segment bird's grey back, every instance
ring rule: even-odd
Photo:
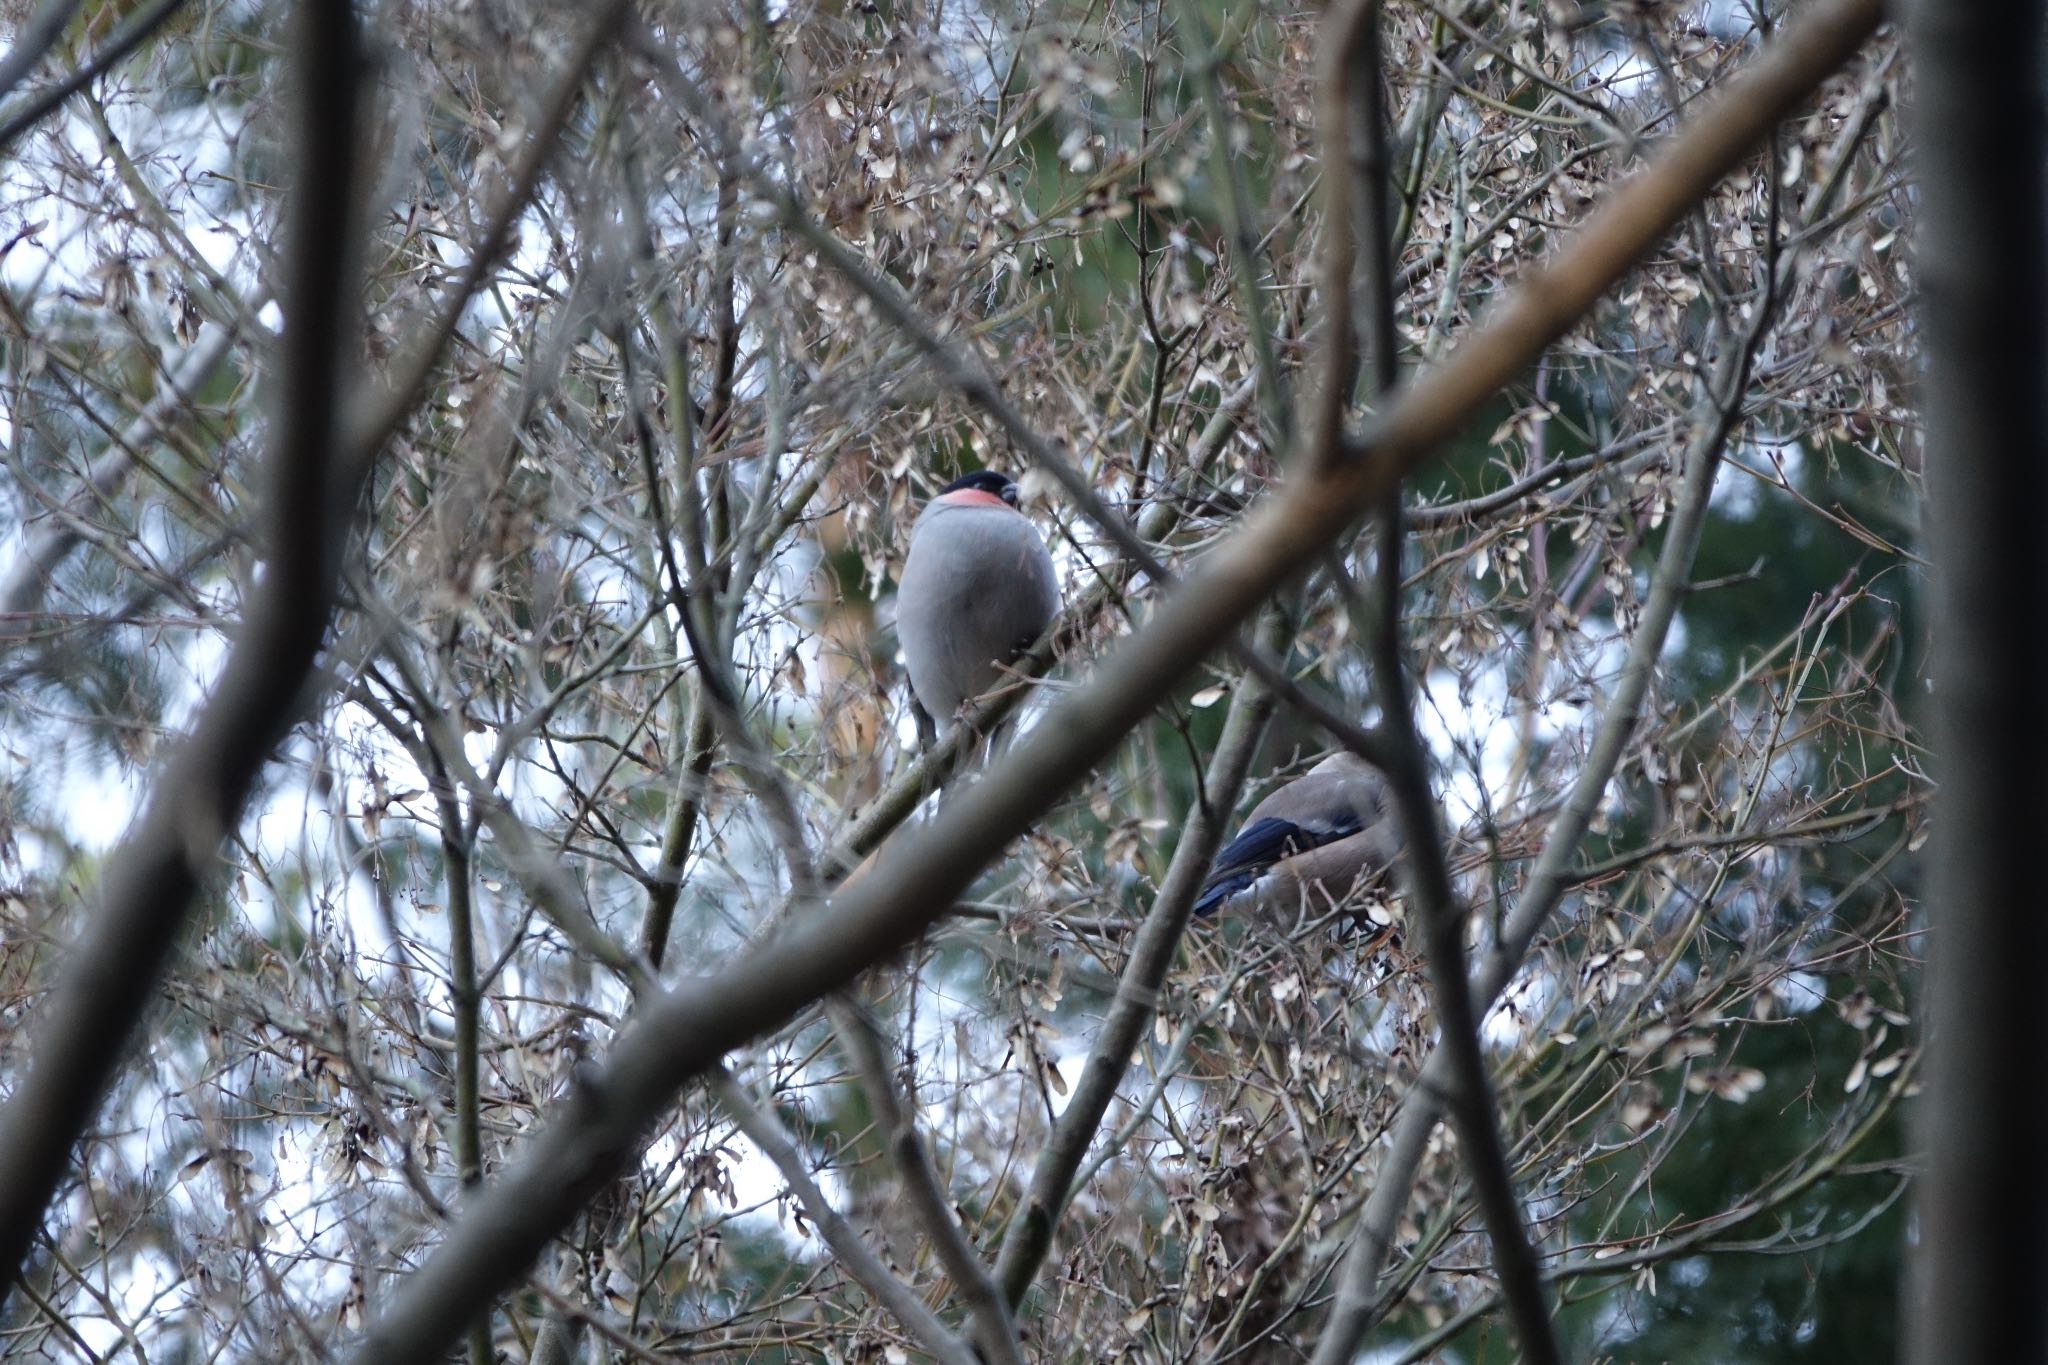
[[[898,631],[919,700],[943,727],[963,701],[992,687],[1000,676],[1000,667],[1045,629],[1060,608],[1057,574],[1042,539],[1027,518],[1005,507],[933,502],[919,516],[898,593]]]
[[[1353,811],[1361,825],[1373,826],[1389,815],[1385,777],[1375,769],[1346,750],[1321,761],[1305,775],[1268,795],[1247,817],[1246,825],[1268,818],[1284,820],[1310,828],[1325,826],[1334,812]]]

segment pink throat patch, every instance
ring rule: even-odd
[[[949,505],[963,506],[968,505],[987,505],[1010,508],[1010,504],[998,495],[979,489],[958,489],[941,495],[938,500]]]

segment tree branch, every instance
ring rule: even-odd
[[[81,5],[82,0],[45,0],[44,4],[33,16],[17,25],[13,45],[0,61],[0,99],[11,93],[15,86],[24,79],[58,41]]]
[[[1496,1117],[1496,1103],[1479,1035],[1480,1019],[1468,986],[1464,945],[1468,911],[1452,884],[1437,800],[1407,678],[1402,637],[1404,523],[1399,485],[1390,489],[1379,510],[1374,619],[1362,634],[1371,645],[1373,686],[1382,710],[1380,754],[1400,826],[1405,888],[1421,919],[1428,975],[1443,1049],[1454,1073],[1450,1108],[1493,1249],[1495,1268],[1526,1360],[1552,1365],[1562,1359],[1542,1289],[1540,1268],[1527,1236]],[[1324,288],[1342,301],[1347,334],[1330,338],[1333,354],[1357,355],[1348,332],[1352,250],[1348,215],[1354,200],[1366,297],[1364,358],[1373,397],[1384,404],[1398,380],[1393,273],[1389,239],[1387,130],[1380,87],[1383,80],[1379,4],[1365,0],[1342,10],[1326,87],[1326,167],[1334,226],[1329,251],[1345,268],[1330,267]],[[1331,432],[1340,431],[1354,366],[1332,364],[1321,418]]]
[[[1922,1236],[1912,1253],[1912,1293],[1900,1307],[1908,1360],[1920,1362],[2039,1358],[2048,1352],[2048,1232],[2048,1175],[2033,1139],[2044,1119],[2033,1048],[2048,924],[2039,913],[2043,742],[2034,626],[2048,589],[2038,527],[2048,483],[2040,453],[2048,446],[2048,182],[2048,78],[2043,59],[2043,5],[1949,6],[1922,0],[1908,7],[1919,105],[1915,120],[1924,217],[1916,263],[1927,361],[1925,454],[1933,569],[1933,727],[1940,783],[1927,909],[1930,926],[1928,1091],[1917,1124],[1929,1161],[1916,1201]]]
[[[914,1215],[930,1236],[933,1249],[960,1294],[968,1301],[975,1324],[975,1339],[982,1358],[997,1365],[1023,1365],[1011,1311],[966,1237],[889,1069],[880,1030],[866,1009],[841,995],[828,1004],[829,1014],[873,1108]]]
[[[338,439],[357,335],[356,247],[359,239],[357,24],[348,0],[319,0],[299,7],[295,141],[298,167],[285,265],[283,371],[267,462],[267,562],[218,685],[191,733],[157,776],[146,811],[108,863],[97,900],[50,994],[34,1017],[29,1066],[0,1116],[0,1281],[0,1293],[19,1276],[46,1206],[66,1172],[72,1143],[92,1119],[196,896],[214,871],[220,842],[233,830],[271,752],[299,715],[307,680],[330,621],[338,563],[360,486],[339,456]]]
[[[20,108],[0,124],[0,151],[4,151],[18,136],[132,53],[184,4],[186,0],[159,0],[149,9],[134,13],[81,65],[52,86],[25,100]]]
[[[1171,863],[1150,911],[1138,930],[1110,1009],[1091,1047],[1085,1066],[1036,1163],[1024,1200],[1011,1217],[998,1252],[996,1275],[1008,1304],[1018,1306],[1051,1247],[1057,1224],[1074,1193],[1073,1180],[1125,1075],[1143,1030],[1155,1013],[1161,985],[1173,963],[1192,908],[1245,781],[1275,702],[1270,692],[1256,687],[1237,689],[1202,786],[1205,799],[1191,806]]]

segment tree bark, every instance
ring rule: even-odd
[[[2048,273],[2044,273],[2044,189],[2048,189],[2048,110],[2043,91],[2043,5],[1965,6],[1922,0],[1912,8],[1909,35],[1916,64],[1922,215],[1918,262],[1927,368],[1923,408],[1933,586],[1932,723],[1939,790],[1928,904],[1928,1087],[1918,1122],[1928,1164],[1918,1198],[1918,1241],[1904,1334],[1918,1363],[2040,1359],[2048,1352],[2048,1171],[2038,1147],[2044,1119],[2038,1055],[2040,976],[2048,935],[2039,900],[2044,757],[2033,652],[2048,584],[2037,528],[2048,488]]]

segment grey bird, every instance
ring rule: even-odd
[[[953,480],[927,503],[914,525],[897,596],[897,629],[916,701],[942,731],[953,723],[964,704],[995,686],[1008,666],[1042,634],[1061,607],[1059,585],[1052,558],[1037,531],[1018,509],[1017,483],[997,471],[984,470]]]
[[[1399,851],[1400,840],[1386,780],[1375,768],[1346,750],[1323,760],[1303,776],[1269,794],[1252,812],[1234,838],[1219,851],[1193,909],[1203,915],[1227,904],[1292,908],[1306,889],[1315,891],[1325,907],[1343,899],[1362,879],[1383,874]]]

